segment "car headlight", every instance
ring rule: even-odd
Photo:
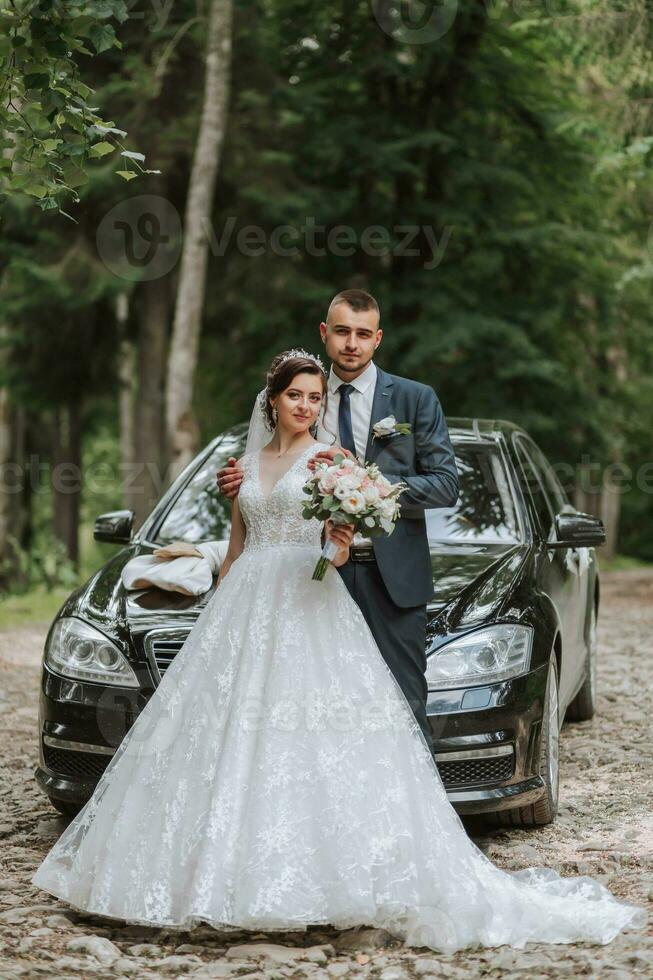
[[[525,672],[530,664],[533,631],[531,627],[514,624],[499,624],[473,632],[444,644],[431,654],[427,662],[426,677],[429,689],[436,689],[472,686],[500,681]]]
[[[56,622],[51,632],[45,651],[44,662],[55,671],[68,677],[89,681],[128,687],[138,687],[139,683],[135,673],[121,650],[107,637],[94,627],[82,620],[72,617],[64,617]]]

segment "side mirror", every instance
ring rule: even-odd
[[[556,515],[555,520],[556,540],[547,542],[547,547],[554,548],[596,547],[605,543],[606,537],[605,528],[603,522],[600,518],[593,515],[582,513],[572,513],[564,512]]]
[[[118,510],[100,515],[96,518],[94,526],[94,539],[98,541],[127,544],[131,542],[133,524],[135,513],[131,510]]]

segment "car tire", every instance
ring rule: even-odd
[[[559,789],[559,741],[560,727],[558,689],[558,672],[556,656],[552,653],[550,659],[544,700],[538,771],[543,778],[546,790],[545,795],[538,801],[530,805],[492,813],[493,822],[501,826],[526,828],[546,825],[554,821],[557,813]]]
[[[62,815],[72,818],[78,814],[82,807],[80,804],[61,800],[56,798],[50,798],[50,801],[54,808]]]
[[[597,686],[596,682],[597,664],[597,614],[596,605],[593,601],[591,606],[587,645],[586,670],[585,678],[581,687],[577,694],[569,705],[566,712],[566,721],[584,721],[592,719],[596,710]]]

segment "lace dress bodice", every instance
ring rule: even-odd
[[[308,499],[301,489],[312,472],[306,467],[309,459],[319,451],[328,447],[326,443],[316,442],[308,447],[279,479],[268,495],[264,493],[260,477],[260,460],[261,450],[246,454],[241,461],[244,474],[238,499],[241,513],[246,526],[245,552],[283,545],[321,546],[321,523],[316,520],[306,520],[302,515],[302,505]]]

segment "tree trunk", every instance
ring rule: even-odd
[[[12,403],[7,388],[0,388],[0,560],[2,567],[0,574],[0,590],[9,590],[25,583],[19,557],[19,550],[24,544],[23,536],[29,525],[29,511],[25,507],[29,476],[25,467],[26,422],[24,409]]]
[[[600,514],[606,529],[606,542],[600,553],[606,558],[612,558],[617,553],[622,487],[618,479],[614,479],[613,469],[609,468],[603,473]],[[628,356],[626,346],[622,338],[627,328],[626,324],[620,322],[615,325],[615,341],[606,349],[605,359],[616,380],[616,393],[620,392],[625,388],[628,378]],[[615,464],[615,473],[620,473],[623,460],[623,433],[615,429],[612,442],[612,457]]]
[[[8,539],[12,528],[12,498],[14,494],[14,462],[12,458],[12,413],[7,388],[0,388],[0,473],[2,477],[2,484],[0,488],[0,555],[3,563],[9,560],[13,549],[10,548]]]
[[[601,498],[600,515],[606,530],[606,541],[600,552],[601,556],[607,559],[614,557],[617,551],[621,497],[622,490],[617,482],[616,484],[607,473],[603,483]]]
[[[127,324],[129,313],[129,298],[127,293],[119,293],[116,299],[115,311],[121,337],[118,369],[119,391],[119,430],[121,465],[121,483],[124,508],[136,510],[133,478],[137,459],[135,418],[137,399],[138,377],[135,344],[127,332]]]
[[[618,482],[613,479],[609,470],[601,469],[601,473],[597,474],[591,468],[581,466],[574,493],[574,505],[578,510],[601,518],[605,526],[606,534],[606,542],[600,549],[599,556],[608,559],[613,558],[617,551],[621,496],[622,490]]]
[[[180,271],[167,373],[166,414],[170,481],[174,479],[198,450],[199,430],[192,408],[193,385],[198,353],[208,258],[206,226],[211,218],[216,180],[226,128],[231,58],[232,0],[211,0],[205,62],[205,79],[203,104],[190,179],[184,223],[184,232]]]
[[[0,589],[9,590],[26,585],[27,571],[25,564],[20,562],[20,552],[27,544],[31,527],[30,496],[30,475],[26,470],[27,420],[25,409],[13,403],[9,389],[0,387],[0,561],[2,565],[0,576]],[[7,329],[4,323],[0,328],[0,340],[6,341]]]
[[[67,556],[78,571],[79,565],[79,519],[82,477],[81,464],[81,442],[80,405],[76,402],[56,406],[54,421],[52,447],[53,525],[54,534],[64,544]]]
[[[167,278],[163,277],[142,284],[137,361],[138,395],[135,405],[135,462],[131,508],[135,511],[134,529],[139,528],[159,498],[166,484],[165,426],[164,398],[168,328],[170,316],[170,302]]]

